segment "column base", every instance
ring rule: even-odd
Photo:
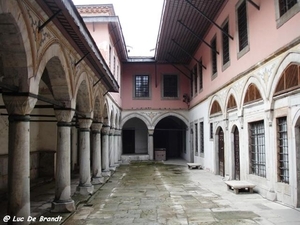
[[[109,169],[111,171],[115,171],[116,169],[115,164],[114,166],[110,166]]]
[[[73,200],[69,200],[71,201],[67,201],[57,202],[53,201],[52,204],[51,208],[51,212],[58,213],[67,213],[72,212],[76,210],[75,203]]]
[[[114,163],[114,164],[116,168],[120,166],[121,165],[117,162]]]
[[[93,177],[92,180],[92,184],[103,184],[104,182],[104,177]]]
[[[102,176],[105,177],[110,177],[111,175],[111,171],[107,171],[106,170],[102,171]]]
[[[79,186],[81,185],[77,186],[76,191],[78,193],[82,195],[89,195],[93,194],[94,190],[94,186],[93,185],[89,186]]]

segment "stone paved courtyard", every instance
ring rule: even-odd
[[[136,162],[129,165],[121,165],[105,185],[100,188],[85,204],[79,206],[78,210],[65,221],[64,224],[71,225],[84,224],[88,225],[97,224],[120,224],[124,225],[131,224],[225,224],[231,225],[242,224],[290,224],[300,224],[300,211],[285,206],[265,199],[261,196],[257,194],[242,193],[237,195],[228,190],[221,177],[212,174],[203,170],[189,170],[186,165],[169,165],[157,162]]]

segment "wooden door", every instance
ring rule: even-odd
[[[235,171],[234,178],[236,180],[240,180],[240,157],[239,140],[239,132],[237,127],[235,127],[234,134],[234,167]]]

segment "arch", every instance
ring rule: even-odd
[[[89,81],[86,73],[82,73],[79,78],[77,84],[77,86],[75,90],[76,102],[76,108],[79,112],[86,113],[91,113],[93,108],[92,109],[92,104],[91,89]]]
[[[244,102],[246,96],[249,90],[251,91],[249,88],[249,87],[255,89],[253,91],[258,91],[261,98],[255,98],[253,101],[251,97],[250,96],[251,102],[261,99],[265,101],[266,99],[266,94],[265,94],[263,86],[261,84],[258,79],[254,77],[250,77],[246,83],[243,90],[242,97],[240,100],[240,104],[239,104],[241,107],[245,105]],[[249,100],[248,102],[250,102]],[[257,92],[256,93],[257,95]]]
[[[132,113],[128,115],[123,118],[121,122],[120,127],[123,128],[124,124],[129,120],[133,118],[138,118],[142,120],[146,125],[149,130],[151,126],[152,128],[151,123],[148,119],[148,118],[138,113]]]
[[[272,80],[270,89],[269,93],[270,99],[273,99],[274,93],[275,95],[276,88],[283,73],[286,68],[291,64],[296,63],[294,64],[299,64],[300,62],[300,53],[293,52],[289,52],[279,64],[275,72],[274,79]]]
[[[0,76],[3,76],[3,82],[8,85],[11,85],[19,87],[19,91],[24,92],[29,92],[31,85],[29,78],[33,73],[33,57],[31,49],[30,37],[26,27],[25,18],[23,18],[22,14],[18,5],[18,1],[1,1],[0,13],[1,13],[0,19],[0,23],[5,24],[5,28],[1,30],[0,40],[1,50],[6,53],[1,54],[0,61],[2,62]]]
[[[122,154],[147,154],[148,152],[148,128],[144,121],[136,117],[130,119],[125,122],[122,128],[122,144],[123,148]]]
[[[227,96],[226,105],[226,111],[233,109],[238,109],[238,107],[235,95],[232,93],[231,93]]]
[[[214,141],[215,139],[215,169],[216,167],[215,173],[224,177],[225,175],[225,145],[224,141],[225,139],[224,137],[225,133],[223,128],[221,127],[223,126],[218,126],[216,129],[215,136]]]
[[[152,126],[153,127],[155,127],[160,120],[169,116],[173,116],[178,118],[179,119],[184,122],[187,127],[189,126],[189,122],[188,119],[187,119],[182,115],[178,113],[174,112],[167,112],[165,113],[164,113],[160,115],[153,121]]]
[[[223,112],[220,102],[221,102],[218,96],[214,96],[211,101],[209,108],[210,109],[209,112],[209,117],[215,114],[223,114]]]
[[[36,88],[42,79],[52,93],[54,99],[64,101],[68,101],[73,98],[72,89],[72,84],[69,71],[67,68],[67,62],[64,51],[58,43],[53,43],[45,50],[43,55],[38,66],[37,75],[35,78]]]

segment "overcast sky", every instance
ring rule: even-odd
[[[113,4],[115,13],[119,17],[122,29],[126,44],[131,50],[128,56],[154,56],[158,31],[159,27],[162,10],[163,0],[73,0],[75,5],[86,4]]]

